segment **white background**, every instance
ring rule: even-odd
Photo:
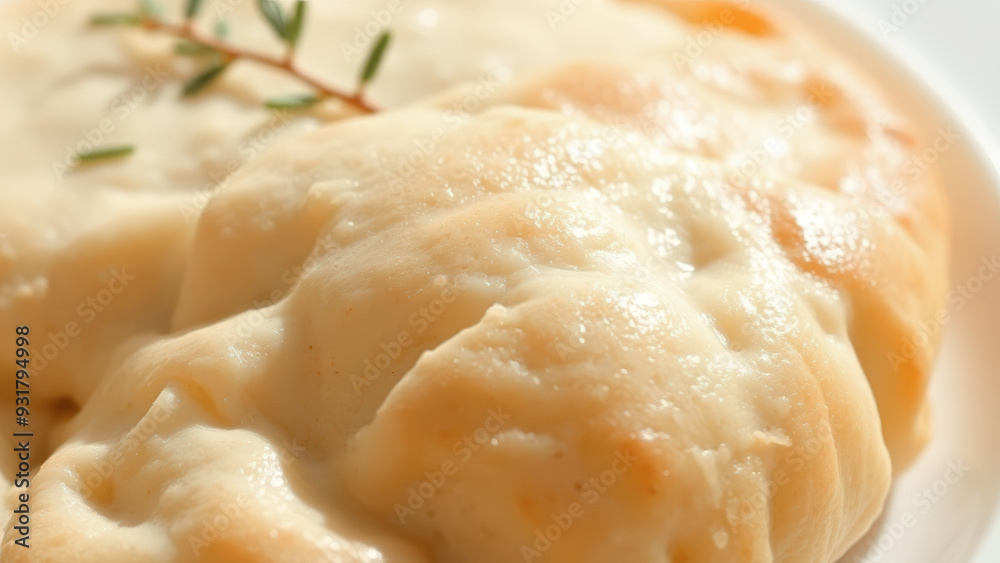
[[[963,114],[969,119],[978,120],[985,130],[995,138],[1000,136],[1000,11],[1000,3],[995,0],[819,0],[836,8],[905,59],[916,58],[919,68],[928,68],[934,73],[923,78],[946,99],[965,103]],[[1000,517],[994,523],[989,538],[974,563],[1000,563]],[[897,29],[891,29],[894,11]],[[1000,440],[1000,428],[994,430]]]

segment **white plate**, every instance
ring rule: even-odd
[[[961,136],[961,141],[942,155],[940,164],[949,194],[955,226],[951,270],[952,289],[966,286],[971,295],[963,307],[951,307],[943,350],[930,390],[934,411],[934,440],[915,465],[897,480],[883,517],[873,530],[843,559],[841,563],[969,563],[999,507],[1000,490],[1000,390],[1000,273],[990,280],[981,280],[978,275],[983,259],[1000,258],[1000,182],[996,158],[1000,151],[979,123],[967,118],[973,114],[944,84],[908,55],[904,65],[877,41],[825,6],[807,0],[770,0],[807,23],[875,77],[890,96],[924,131],[924,138],[933,139],[940,127],[953,127]],[[969,468],[962,477],[949,468],[960,464]]]

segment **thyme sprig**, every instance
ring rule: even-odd
[[[135,150],[135,145],[113,145],[115,146],[100,147],[85,151],[77,152],[77,163],[82,164],[89,163],[109,159],[123,157],[132,154]]]
[[[187,0],[182,23],[171,23],[164,18],[162,6],[155,0],[141,0],[135,12],[95,14],[91,19],[92,25],[115,25],[138,26],[150,31],[172,36],[180,40],[176,48],[178,54],[196,57],[206,57],[209,61],[205,68],[185,85],[182,91],[184,96],[194,95],[210,85],[226,71],[232,63],[241,60],[250,61],[284,71],[314,90],[311,94],[299,94],[272,99],[266,102],[267,107],[303,108],[329,98],[338,99],[361,113],[373,113],[379,110],[365,96],[366,88],[377,72],[391,39],[390,32],[383,32],[375,43],[362,68],[356,88],[351,92],[327,84],[300,69],[294,58],[305,26],[308,4],[307,0],[297,0],[288,15],[275,0],[257,0],[258,9],[272,30],[287,45],[284,57],[274,57],[238,47],[228,42],[228,25],[223,19],[216,23],[214,36],[207,36],[195,29],[194,23],[203,5],[203,0]]]

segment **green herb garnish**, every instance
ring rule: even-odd
[[[191,96],[199,92],[209,85],[227,69],[229,63],[222,63],[211,67],[201,73],[187,83],[182,90],[182,94],[185,98]]]
[[[185,11],[185,15],[186,19],[190,20],[196,17],[202,6],[204,0],[188,0]]]
[[[372,113],[377,110],[364,97],[366,87],[376,76],[392,37],[390,31],[384,31],[379,35],[367,57],[359,75],[359,81],[353,93],[329,86],[299,69],[294,60],[295,51],[303,35],[308,9],[307,0],[297,0],[287,15],[276,0],[257,0],[257,6],[264,19],[277,36],[287,45],[286,56],[278,58],[246,50],[228,42],[229,30],[227,21],[219,18],[214,27],[214,36],[203,36],[192,23],[204,7],[204,0],[187,0],[184,11],[185,23],[178,25],[166,21],[161,3],[155,0],[140,0],[137,12],[95,14],[91,19],[92,25],[130,25],[173,36],[180,40],[174,51],[180,56],[207,57],[206,67],[184,85],[182,93],[186,98],[203,90],[221,76],[231,63],[241,59],[269,66],[289,73],[311,88],[315,93],[284,96],[268,100],[265,105],[271,108],[304,108],[329,98],[338,99],[364,113]]]
[[[303,94],[299,95],[291,95],[272,98],[265,102],[265,106],[271,109],[300,109],[312,106],[319,102],[320,98],[315,95],[309,94]]]
[[[391,41],[392,37],[391,32],[383,31],[379,36],[372,50],[369,54],[360,78],[361,86],[365,85],[373,79],[379,68],[385,53]]]
[[[121,13],[99,13],[91,16],[90,20],[90,24],[94,26],[134,25],[139,25],[142,21],[141,17],[135,14]]]
[[[115,158],[120,158],[132,154],[135,150],[135,145],[116,145],[111,146],[96,148],[89,151],[77,152],[77,157],[80,164]]]
[[[179,55],[186,56],[197,57],[201,56],[218,55],[218,52],[214,49],[201,44],[185,41],[181,41],[175,47],[175,53]]]

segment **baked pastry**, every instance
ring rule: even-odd
[[[38,191],[3,190],[1,208],[19,250],[7,257],[11,280],[0,310],[4,327],[29,321],[59,349],[37,375],[42,466],[32,481],[32,551],[17,547],[13,520],[6,524],[4,561],[623,561],[834,561],[873,524],[888,493],[893,470],[906,466],[926,439],[924,388],[936,345],[931,337],[903,350],[943,301],[947,228],[942,194],[933,174],[910,174],[919,143],[858,76],[778,14],[693,2],[601,3],[547,21],[562,50],[544,65],[506,64],[511,76],[462,81],[445,76],[419,100],[385,99],[402,107],[309,130],[285,131],[284,140],[262,147],[208,198],[191,163],[149,154],[161,174],[144,186],[136,170],[92,171],[69,180],[106,186],[67,197],[66,186],[38,180],[30,159],[19,168]],[[182,111],[157,98],[155,114],[184,123],[174,143],[225,152],[231,123],[253,121],[244,114],[217,114],[228,100],[209,100]],[[484,1],[409,4],[414,19],[432,8],[460,22],[442,31],[488,53],[519,49],[502,31],[469,41],[470,18],[498,7]],[[685,47],[706,20],[727,26],[696,54]],[[249,71],[220,85],[253,97],[262,79]],[[517,1],[502,7],[515,21],[534,22],[538,7]],[[132,39],[141,56],[160,57],[164,47]],[[442,56],[442,46],[409,53],[415,61]],[[36,87],[43,92],[68,71],[56,69]],[[602,38],[582,54],[576,48],[587,37]],[[643,31],[621,42],[627,23]],[[37,233],[59,228],[51,244]]]

